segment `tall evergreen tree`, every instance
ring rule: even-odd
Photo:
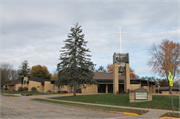
[[[73,96],[76,96],[76,89],[82,86],[83,87],[87,86],[85,85],[90,85],[97,84],[97,83],[93,78],[94,73],[92,69],[93,69],[94,65],[90,60],[91,55],[87,54],[87,52],[91,52],[86,47],[86,45],[87,41],[84,41],[84,34],[81,34],[82,32],[81,26],[78,25],[78,23],[73,27],[70,29],[71,33],[68,34],[68,39],[65,40],[65,45],[62,49],[60,57],[60,63],[57,64],[58,78],[58,79],[55,83],[56,86],[61,87],[66,85],[70,86],[74,88],[74,92]]]
[[[30,73],[30,69],[28,65],[28,61],[26,60],[24,61],[23,61],[19,67],[19,71],[18,75],[21,76],[28,76]]]

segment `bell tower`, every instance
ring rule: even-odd
[[[118,76],[120,72],[121,74],[124,73],[124,90],[127,94],[128,90],[129,88],[130,90],[130,75],[129,60],[129,53],[123,54],[125,53],[117,53],[119,54],[114,53],[113,58],[113,92],[114,94],[118,94],[119,92],[119,81]],[[124,66],[124,71],[123,69]]]

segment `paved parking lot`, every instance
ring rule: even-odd
[[[26,100],[27,96],[26,98],[20,97],[11,98],[3,96],[1,96],[1,118],[16,119],[14,118],[22,119],[20,118],[29,119],[39,118],[48,119],[69,118],[82,118],[86,119],[93,118],[103,118],[120,119],[131,118],[135,118],[137,117],[130,116],[126,116],[120,113],[117,114],[105,112],[96,111],[91,109],[86,109],[82,108],[58,105],[42,103],[41,102],[29,101]]]

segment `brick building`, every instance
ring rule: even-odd
[[[156,93],[158,93],[158,92],[162,94],[169,94],[169,88],[171,87],[168,86],[166,87],[158,87],[160,88],[156,87],[155,91],[156,89]],[[172,87],[172,94],[179,94],[179,88],[177,87]]]
[[[62,91],[66,91],[69,93],[71,93],[73,90],[73,88],[69,86],[64,86],[63,88],[59,88],[54,85],[55,81],[54,79],[54,81],[46,79],[44,79],[32,76],[28,76],[30,77],[22,77],[22,79],[21,83],[23,88],[26,87],[28,88],[28,92],[29,90],[30,92],[32,87],[36,87],[38,92],[48,92],[46,91],[56,92],[61,90]],[[111,73],[99,72],[95,72],[93,79],[97,81],[99,85],[100,86],[95,85],[87,86],[84,88],[80,88],[82,93],[113,93],[113,74]],[[155,93],[155,83],[150,81],[148,82],[145,80],[134,78],[130,78],[130,87],[129,91],[132,90],[139,88],[144,88],[153,93]],[[119,83],[119,91],[120,93],[124,92],[124,76],[119,75],[118,77]]]
[[[14,80],[4,85],[3,88],[4,90],[15,91],[13,90],[18,91],[18,88],[21,87],[21,82],[19,81],[14,81]]]

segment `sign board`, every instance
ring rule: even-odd
[[[147,100],[148,99],[147,94],[147,89],[141,88],[137,89],[135,91],[135,100]]]
[[[169,72],[169,77],[168,75],[169,79],[169,86],[173,86],[173,80],[171,72]]]

